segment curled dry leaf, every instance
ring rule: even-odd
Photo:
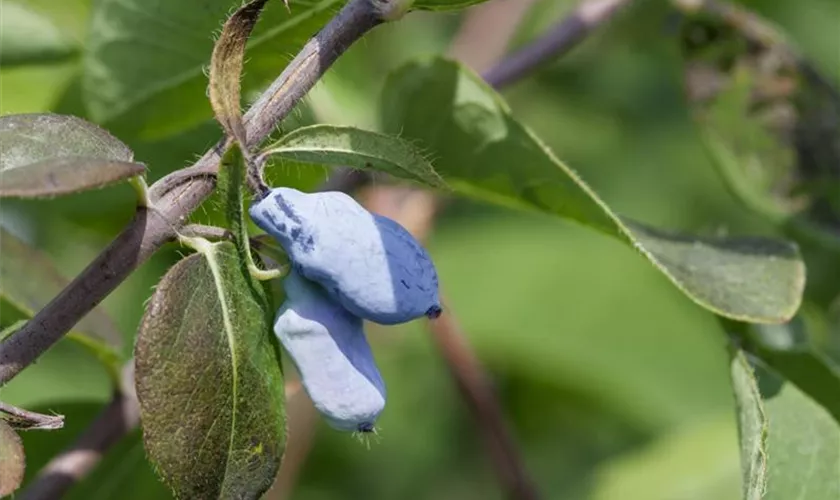
[[[209,78],[209,96],[216,118],[227,133],[235,138],[243,150],[247,152],[246,132],[242,120],[242,115],[240,107],[241,93],[240,83],[246,46],[251,33],[267,0],[253,0],[239,8],[225,23],[221,34],[214,47],[211,59]]]

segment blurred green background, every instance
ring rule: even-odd
[[[733,403],[727,372],[726,339],[714,317],[689,301],[646,262],[620,243],[580,226],[457,200],[441,216],[429,244],[452,308],[493,378],[525,460],[545,498],[609,500],[734,500],[740,498],[740,472]],[[566,57],[503,92],[517,117],[529,126],[619,212],[659,226],[706,234],[772,234],[772,229],[735,202],[716,175],[691,124],[682,93],[681,64],[665,1],[639,3]],[[500,491],[476,428],[421,322],[401,327],[369,329],[370,339],[390,393],[378,440],[368,448],[318,422],[316,440],[291,496],[295,499],[501,499]],[[64,340],[0,392],[7,403],[68,416],[65,430],[24,433],[29,477],[59,449],[70,442],[109,398],[111,386],[104,370],[76,345]],[[49,201],[2,203],[1,225],[48,253],[68,278],[82,269],[131,217],[135,198],[127,185]],[[416,55],[445,52],[462,18],[454,14],[413,13],[397,24],[381,27],[352,49],[329,74],[327,87],[333,100],[332,112],[342,122],[374,128],[378,93],[387,72]],[[779,24],[835,83],[840,79],[840,4],[835,0],[754,0],[743,3]],[[74,83],[79,60],[0,69],[0,110],[2,114],[53,110],[85,116]],[[166,498],[145,461],[137,432],[111,453],[95,475],[73,491],[73,498]],[[192,161],[221,135],[214,122],[151,142],[120,136],[150,168],[150,182]],[[125,334],[127,352],[153,285],[182,252],[174,245],[157,254],[102,304]],[[86,0],[23,0],[50,14],[62,32],[84,44],[90,2]],[[571,10],[573,1],[540,0],[526,17],[512,44],[523,44]],[[314,187],[324,172],[286,171],[274,182]],[[310,110],[302,109],[288,125],[312,121]],[[213,220],[212,204],[194,214],[195,220]]]

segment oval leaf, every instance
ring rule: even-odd
[[[142,173],[145,167],[131,162],[134,154],[127,146],[100,127],[74,116],[51,114],[21,114],[0,117],[0,196],[34,197],[66,194],[104,186]]]
[[[37,249],[26,244],[4,229],[0,229],[0,301],[11,307],[27,318],[31,318],[69,283],[54,266],[49,257]],[[100,357],[112,373],[118,373],[120,363],[118,354],[122,347],[122,336],[110,317],[100,308],[95,308],[74,326],[71,336]],[[6,326],[5,321],[0,324]]]
[[[65,195],[102,187],[145,173],[145,166],[141,164],[116,160],[76,157],[62,157],[49,159],[27,165],[23,168],[14,168],[3,171],[0,177],[0,197],[32,198]]]
[[[0,419],[0,496],[10,495],[19,488],[24,476],[25,464],[24,450],[22,446],[20,438],[14,430],[4,421]]]
[[[133,153],[128,147],[105,130],[78,117],[66,115],[37,114],[27,114],[9,115],[0,117],[0,172],[20,168],[46,160],[67,157],[80,157],[127,161],[133,160]]]
[[[234,245],[229,242],[210,244],[205,241],[201,252],[189,256],[172,267],[156,288],[141,324],[135,349],[137,390],[146,449],[158,472],[180,498],[259,498],[272,484],[284,450],[285,434],[284,394],[279,355],[272,341],[268,299],[261,286],[250,277]]]
[[[9,66],[29,64],[40,64],[64,60],[76,54],[78,48],[72,40],[64,34],[47,18],[25,6],[15,2],[1,0],[0,7],[2,14],[0,18],[0,66]]]
[[[231,0],[204,0],[200,8],[181,2],[148,2],[144,0],[102,0],[94,4],[89,42],[90,52],[84,61],[83,89],[85,101],[94,120],[123,135],[154,139],[193,127],[213,116],[212,108],[206,97],[207,80],[203,69],[209,65],[214,43],[210,36],[228,16],[232,5]],[[249,92],[260,88],[283,70],[283,58],[296,53],[312,35],[322,28],[341,4],[343,0],[292,0],[289,11],[279,2],[270,2],[262,15],[263,21],[254,31],[248,44],[248,66],[242,78],[242,92]]]
[[[745,500],[788,500],[797,498],[811,500],[833,500],[840,497],[840,427],[827,411],[779,375],[742,351],[733,349],[731,364],[731,375],[736,398],[742,454],[743,491]]]
[[[685,63],[684,73],[686,94],[692,109],[692,114],[714,164],[732,192],[746,207],[779,223],[786,223],[800,229],[821,232],[834,239],[832,228],[840,222],[840,93],[790,46],[786,38],[758,16],[727,3],[698,9],[689,5],[681,27],[680,43]]]
[[[398,177],[415,181],[433,187],[444,187],[445,183],[418,149],[400,138],[368,131],[352,127],[325,125],[315,125],[294,130],[270,146],[262,154],[266,156],[277,156],[301,162],[337,166],[348,166],[356,169],[381,171]]]
[[[475,74],[450,61],[435,59],[430,61],[410,64],[394,73],[387,82],[380,109],[385,130],[417,141],[435,153],[437,170],[448,184],[463,194],[511,207],[550,213],[594,228],[634,246],[692,300],[719,315],[749,322],[778,323],[790,319],[799,308],[805,280],[804,267],[796,246],[789,243],[758,238],[701,238],[656,230],[615,214],[576,173],[556,158],[530,130],[515,120],[503,100]]]

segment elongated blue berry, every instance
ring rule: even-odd
[[[382,324],[403,323],[422,316],[437,317],[441,311],[436,270],[428,254],[407,230],[394,221],[367,211],[351,197],[341,192],[304,193],[290,188],[275,188],[265,197],[251,206],[249,212],[253,221],[281,244],[289,255],[295,269],[305,277],[322,285],[330,295],[354,315]]]
[[[316,408],[334,428],[345,431],[372,432],[377,418],[385,405],[385,387],[364,334],[362,320],[347,311],[332,299],[315,283],[310,282],[293,271],[283,280],[287,298],[279,311],[274,326],[275,333],[299,371],[303,387],[308,393]]]

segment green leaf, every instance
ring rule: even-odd
[[[800,305],[805,280],[804,265],[794,244],[761,238],[710,238],[682,235],[650,228],[615,214],[576,173],[556,158],[529,129],[515,120],[503,100],[475,74],[451,61],[434,59],[430,61],[412,63],[395,72],[389,79],[384,90],[380,109],[385,130],[418,143],[435,155],[437,171],[449,185],[462,194],[510,207],[549,213],[590,226],[633,246],[692,300],[719,315],[750,322],[777,323],[791,319]]]
[[[47,160],[68,157],[82,157],[123,161],[127,162],[133,160],[133,153],[128,147],[105,130],[89,122],[74,116],[43,113],[10,115],[0,117],[0,171],[6,171]]]
[[[223,127],[226,133],[232,136],[247,152],[247,140],[240,107],[241,96],[240,81],[243,67],[246,44],[267,0],[253,0],[240,7],[225,23],[221,34],[214,47],[211,59],[209,78],[209,98],[217,120]]]
[[[754,14],[729,5],[688,12],[683,16],[680,43],[685,63],[684,75],[686,92],[693,116],[714,165],[734,196],[748,208],[799,235],[823,240],[840,249],[840,240],[831,228],[840,222],[840,92],[790,45],[789,41],[771,25]]]
[[[840,496],[840,427],[826,410],[776,373],[742,351],[733,349],[731,365],[731,373],[738,411],[741,447],[744,499],[749,500],[834,500]]]
[[[487,0],[416,0],[411,8],[418,10],[445,11],[460,10],[470,6],[482,3]]]
[[[24,450],[22,446],[20,438],[14,430],[4,421],[0,419],[0,496],[10,495],[19,488],[24,475],[25,465],[25,461]]]
[[[261,155],[266,156],[277,156],[298,162],[337,166],[347,166],[358,169],[382,171],[398,177],[415,181],[434,187],[445,187],[443,181],[420,151],[409,143],[395,136],[386,135],[351,127],[327,125],[315,125],[296,129],[268,147]]]
[[[802,315],[798,315],[789,322],[777,325],[749,325],[728,323],[727,331],[740,334],[746,350],[760,359],[770,367],[824,407],[840,424],[840,365],[822,351],[817,348],[808,331],[808,325]]]
[[[83,87],[86,102],[93,119],[126,136],[134,136],[151,140],[190,128],[213,117],[212,108],[206,97],[207,79],[203,71],[209,65],[214,43],[211,36],[228,16],[232,5],[231,0],[205,0],[199,8],[182,2],[149,2],[142,0],[102,0],[95,4],[89,41],[89,55],[85,58]],[[339,0],[294,0],[290,2],[291,13],[279,2],[270,2],[248,43],[247,62],[242,82],[242,91],[247,93],[258,89],[282,72],[285,60],[298,51],[308,39],[324,26],[343,2]]]
[[[78,48],[74,41],[63,33],[46,17],[28,7],[12,1],[2,0],[0,4],[0,10],[3,14],[0,18],[0,66],[5,67],[30,64],[41,64],[62,61],[73,56],[77,53]]]
[[[70,282],[55,267],[48,256],[15,237],[4,229],[0,228],[0,253],[3,257],[0,261],[0,304],[11,307],[27,318],[31,318]],[[101,308],[95,308],[77,323],[68,337],[78,342],[102,361],[114,377],[119,372],[121,361],[118,353],[121,352],[122,336],[109,316],[103,312]],[[8,326],[4,320],[0,325]]]
[[[271,485],[280,463],[285,444],[285,421],[283,383],[278,352],[272,340],[268,298],[260,284],[251,278],[235,246],[228,242],[213,244],[199,239],[195,245],[202,250],[185,258],[171,268],[158,285],[150,301],[139,331],[135,348],[136,380],[146,450],[158,473],[180,498],[259,498]]]
[[[144,174],[146,169],[144,165],[137,163],[103,159],[74,157],[48,159],[22,167],[4,170],[0,176],[0,197],[34,198],[66,195],[102,187],[140,175]]]
[[[52,114],[20,114],[0,117],[0,197],[35,197],[66,194],[100,187],[141,174],[146,170],[143,165],[132,162],[133,153],[128,147],[106,131],[84,120],[72,116]]]

